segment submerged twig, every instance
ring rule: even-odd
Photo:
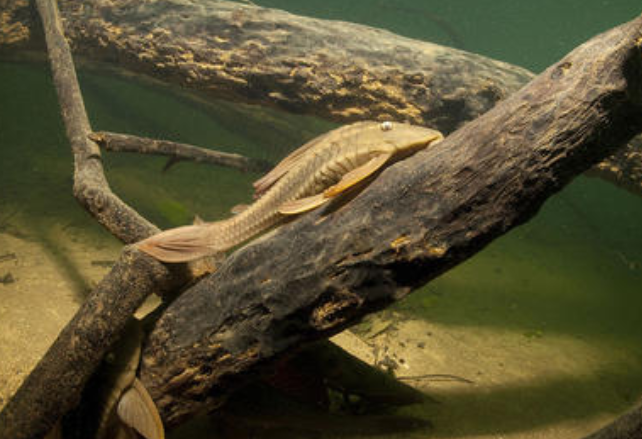
[[[186,280],[181,271],[174,273],[161,264],[130,247],[125,250],[113,269],[94,290],[0,414],[0,437],[16,439],[42,437],[60,417],[76,404],[85,384],[110,347],[118,338],[127,322],[148,295],[154,292],[161,293]],[[74,195],[113,235],[127,243],[137,241],[159,230],[112,193],[105,178],[97,145],[87,139],[91,130],[80,91],[70,50],[63,33],[63,28],[55,0],[37,0],[37,5],[44,28],[54,82],[57,91],[63,119],[74,156]]]
[[[70,49],[65,39],[57,6],[47,1],[38,1],[37,6],[42,19],[54,82],[57,92],[63,120],[74,158],[74,194],[77,200],[113,235],[125,243],[133,243],[158,232],[158,228],[141,216],[112,192],[106,180],[98,146],[87,137],[92,131],[85,109]]]
[[[102,131],[89,134],[89,138],[106,150],[116,152],[131,152],[169,156],[171,165],[182,160],[187,160],[199,163],[206,163],[238,169],[244,172],[251,171],[263,172],[271,169],[272,165],[266,161],[258,159],[245,157],[238,154],[217,151],[186,144],[164,140],[160,140],[131,135]]]

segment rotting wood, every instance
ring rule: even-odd
[[[92,1],[60,0],[66,33],[76,53],[93,60],[109,62],[211,96],[267,105],[295,112],[312,113],[338,122],[391,119],[436,128],[446,134],[483,113],[534,77],[533,73],[519,67],[462,51],[398,36],[386,31],[356,24],[302,17],[277,10],[220,0],[204,0],[197,2],[137,2],[133,0]],[[591,176],[598,176],[642,197],[642,148],[639,141],[628,151],[615,152],[608,161],[591,170]],[[25,0],[0,6],[7,25],[0,32],[0,46],[31,47],[28,36],[33,33],[34,22]]]
[[[602,161],[585,173],[586,176],[600,178],[609,181],[617,186],[637,195],[642,196],[642,137],[638,136],[626,145],[617,150],[616,152]]]
[[[308,342],[338,332],[367,313],[381,309],[479,251],[490,241],[531,218],[551,195],[642,130],[642,16],[585,43],[487,113],[453,133],[442,142],[384,171],[366,190],[346,205],[317,210],[232,254],[218,270],[188,290],[167,309],[148,338],[143,354],[141,379],[156,402],[166,424],[174,425],[203,409],[217,407],[240,381],[257,373],[279,355]]]
[[[40,361],[0,413],[0,439],[38,438],[43,436],[63,414],[75,406],[80,397],[85,384],[111,346],[119,337],[121,330],[147,296],[154,293],[161,294],[177,287],[179,276],[154,260],[133,249],[126,249],[111,271],[95,288]]]
[[[192,145],[164,140],[160,140],[124,134],[101,131],[89,134],[89,138],[108,151],[117,152],[131,152],[169,156],[171,165],[183,159],[198,163],[206,163],[233,168],[245,172],[267,172],[273,165],[261,159],[249,158],[238,154],[222,152],[198,147]]]

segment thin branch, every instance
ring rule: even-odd
[[[633,90],[623,90],[619,59],[588,67],[581,56],[548,71],[551,87],[532,90],[537,104],[554,108],[540,118],[530,117],[524,93],[512,98],[517,102],[507,114],[497,111],[461,130],[438,147],[385,171],[368,190],[353,200],[349,208],[330,212],[315,212],[236,253],[218,273],[200,282],[166,312],[154,331],[144,355],[143,375],[167,418],[175,421],[210,402],[225,395],[241,377],[302,340],[332,334],[367,312],[381,308],[479,250],[492,239],[532,216],[546,197],[566,183],[577,171],[608,151],[601,147],[607,138],[619,145],[640,127],[640,102],[632,102],[640,93],[639,43],[635,60],[627,66]],[[44,394],[31,377],[8,406],[20,406],[22,411],[5,410],[0,416],[0,438],[38,437],[52,421],[52,414],[63,412],[70,401],[63,398],[56,408],[52,393],[59,394],[68,385],[76,390],[91,362],[79,357],[80,373],[66,357],[67,366],[42,383]],[[100,288],[115,304],[139,288],[146,292],[175,278],[161,266],[128,249],[119,262],[125,277],[102,281]],[[60,338],[68,341],[72,358],[78,355],[77,347],[100,352],[114,330],[107,310],[98,319],[73,318],[90,326],[67,327]],[[601,80],[591,91],[591,99],[561,99],[577,71],[588,85]],[[621,45],[640,40],[639,28],[632,37],[621,28],[605,47],[619,50]],[[83,331],[96,323],[108,334],[95,340]],[[48,419],[32,406],[44,399],[49,406]],[[89,310],[103,308],[103,303],[92,298],[82,308]],[[247,17],[236,13],[236,30],[243,28]],[[515,146],[526,137],[533,140],[526,149]],[[63,347],[47,357],[55,363],[55,355],[65,356]],[[578,115],[578,107],[568,108],[569,100],[587,110]],[[277,92],[269,97],[276,100],[292,97]],[[562,124],[563,130],[547,129],[553,122]],[[594,55],[609,51],[603,47],[588,51]],[[264,90],[265,86],[255,75],[253,84]],[[326,75],[309,75],[310,79],[328,80]],[[86,29],[97,22],[78,21]],[[214,313],[202,313],[205,301]],[[184,342],[192,338],[206,342],[195,344]],[[373,92],[372,96],[384,102],[386,97]],[[306,71],[290,77],[295,83]],[[99,162],[96,150],[88,158]],[[51,6],[38,0],[41,10]],[[250,93],[246,82],[243,93]]]
[[[149,222],[121,200],[111,191],[104,174],[99,147],[89,139],[89,134],[92,132],[83,101],[70,49],[65,38],[59,12],[54,2],[38,0],[37,4],[44,28],[54,82],[57,92],[63,120],[74,158],[74,194],[77,200],[113,235],[125,243],[133,243],[158,232],[158,228]]]
[[[58,419],[78,402],[83,387],[110,347],[117,339],[134,312],[150,294],[167,292],[186,282],[189,276],[178,267],[172,272],[163,265],[132,248],[126,248],[112,270],[92,292],[0,414],[0,437],[4,439],[38,438],[47,433]],[[74,156],[74,193],[80,202],[113,234],[125,242],[133,242],[155,233],[158,229],[115,196],[108,187],[103,171],[98,147],[87,138],[91,130],[80,91],[70,51],[65,39],[55,0],[37,0],[37,5],[44,27],[54,81],[57,91],[63,119]]]
[[[173,164],[181,160],[187,160],[199,163],[205,163],[234,168],[244,172],[252,171],[261,172],[268,171],[273,166],[268,162],[260,159],[250,158],[237,154],[216,151],[187,144],[123,134],[102,131],[89,134],[90,139],[106,150],[114,152],[130,152],[168,156],[171,158],[169,163]]]

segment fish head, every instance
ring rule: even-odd
[[[410,155],[433,144],[443,140],[444,136],[437,130],[410,124],[395,122],[386,121],[379,123],[380,139],[388,148],[392,148],[394,154],[404,155],[402,156]]]

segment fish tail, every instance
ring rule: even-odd
[[[217,253],[225,251],[225,249],[220,247],[217,243],[220,230],[220,222],[203,223],[169,229],[159,233],[137,243],[136,246],[142,251],[154,257],[160,261],[174,263],[187,262]]]

